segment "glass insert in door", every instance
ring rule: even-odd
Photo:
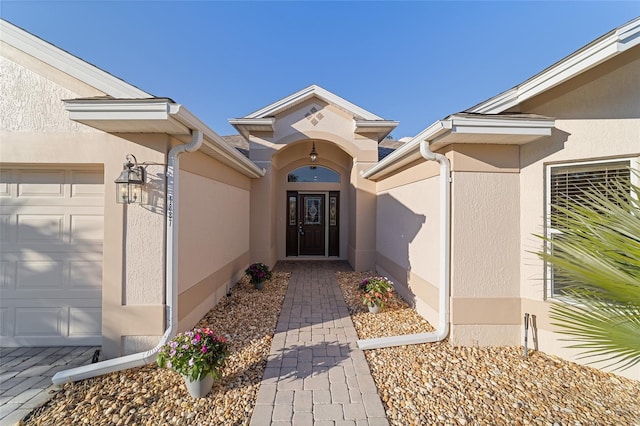
[[[304,214],[304,225],[320,225],[322,222],[322,210],[321,197],[305,197]]]

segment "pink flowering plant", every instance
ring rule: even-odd
[[[156,361],[160,367],[171,369],[189,378],[190,381],[202,380],[210,373],[216,381],[222,377],[221,370],[228,355],[228,342],[224,337],[215,335],[213,331],[208,328],[198,328],[178,334],[161,348]]]
[[[257,262],[251,264],[245,271],[250,277],[252,282],[254,283],[266,281],[272,277],[272,273],[269,269],[268,266],[261,262]]]
[[[392,282],[386,277],[377,276],[367,278],[360,283],[359,286],[360,290],[364,291],[363,304],[370,306],[378,306],[382,308],[393,296],[393,291],[394,287]]]

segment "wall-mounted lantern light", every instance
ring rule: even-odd
[[[145,183],[145,170],[143,166],[138,164],[136,158],[131,154],[129,154],[125,157],[127,162],[123,164],[123,170],[118,178],[114,181],[116,184],[116,201],[121,204],[140,203],[142,198],[142,187]]]
[[[311,153],[310,151],[309,155],[311,162],[316,162],[317,160],[318,154],[316,151],[315,144],[315,140],[313,143]]]

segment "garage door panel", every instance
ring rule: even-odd
[[[72,214],[71,217],[71,227],[70,225],[71,242],[84,241],[102,241],[103,237],[103,215]]]
[[[32,169],[3,167],[0,174],[0,246],[0,346],[17,346],[99,344],[101,337],[101,305],[103,257],[104,200],[103,171],[81,167],[71,170],[37,167]]]
[[[17,216],[17,239],[18,243],[28,244],[35,243],[64,243],[64,215],[46,214],[33,215],[31,214],[21,214]]]
[[[101,332],[101,308],[71,308],[69,312],[69,336],[90,336],[99,335]]]
[[[33,171],[19,171],[16,176],[17,180],[17,197],[65,197],[65,170],[53,170],[45,171],[35,170]]]
[[[75,261],[69,262],[70,277],[69,282],[69,287],[76,289],[86,288],[101,289],[102,285],[102,260],[94,261],[88,261]]]
[[[50,288],[64,289],[64,261],[48,260],[50,261],[25,261],[17,262],[17,268],[16,289],[52,289]]]
[[[62,325],[64,308],[60,307],[40,308],[24,308],[20,307],[15,309],[15,325],[14,336],[60,336],[63,328]]]
[[[103,198],[104,194],[103,175],[85,171],[74,171],[70,173],[71,185],[71,197],[81,197],[88,198],[92,197]]]

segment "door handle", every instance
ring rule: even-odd
[[[300,235],[304,236],[305,234],[304,230],[302,226],[302,222],[299,223],[299,227],[298,231]]]

